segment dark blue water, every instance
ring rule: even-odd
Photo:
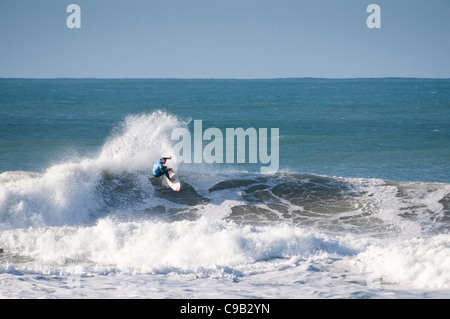
[[[181,120],[193,120],[203,120],[203,130],[209,127],[217,127],[225,132],[225,128],[280,128],[280,170],[335,176],[380,178],[393,180],[450,182],[450,79],[383,79],[350,79],[346,80],[318,79],[228,80],[104,80],[84,79],[76,80],[62,79],[48,80],[0,79],[0,172],[9,170],[42,171],[52,164],[74,154],[81,155],[97,152],[114,129],[126,116],[162,110]],[[247,170],[255,169],[248,164]]]

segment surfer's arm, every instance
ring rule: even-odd
[[[172,171],[171,170],[173,169],[171,168],[167,168],[167,166],[162,165],[160,168],[162,172]]]
[[[167,166],[166,166],[161,163],[161,171],[164,172],[170,171],[172,170],[171,168],[167,168]],[[171,155],[170,157],[162,157],[161,160],[163,160],[163,159],[167,161],[169,159],[171,159]]]

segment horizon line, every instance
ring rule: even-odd
[[[13,79],[17,80],[21,79],[26,80],[278,80],[301,79],[315,79],[338,80],[372,79],[420,79],[441,80],[450,79],[450,77],[426,77],[404,76],[387,76],[365,77],[357,76],[359,77],[313,77],[309,76],[301,77],[254,77],[256,78],[248,77],[235,77],[237,78],[229,77],[4,77],[0,76],[0,80]]]

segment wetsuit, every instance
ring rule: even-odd
[[[155,177],[159,177],[163,175],[167,175],[165,176],[170,179],[167,168],[162,162],[161,159],[154,164],[153,169],[153,173]]]

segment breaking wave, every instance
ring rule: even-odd
[[[449,233],[450,185],[441,183],[397,182],[376,179],[346,178],[295,173],[262,174],[224,169],[216,165],[196,173],[195,164],[174,164],[183,185],[180,192],[172,192],[162,179],[152,178],[151,166],[163,154],[171,153],[170,133],[174,128],[188,124],[162,111],[153,113],[129,116],[118,126],[97,154],[91,157],[70,159],[52,166],[42,173],[16,171],[0,173],[0,272],[26,271],[67,272],[76,264],[86,273],[169,274],[204,276],[229,276],[237,278],[253,273],[296,267],[304,261],[338,259],[345,269],[375,275],[391,283],[410,285],[417,288],[450,288],[450,238]]]

